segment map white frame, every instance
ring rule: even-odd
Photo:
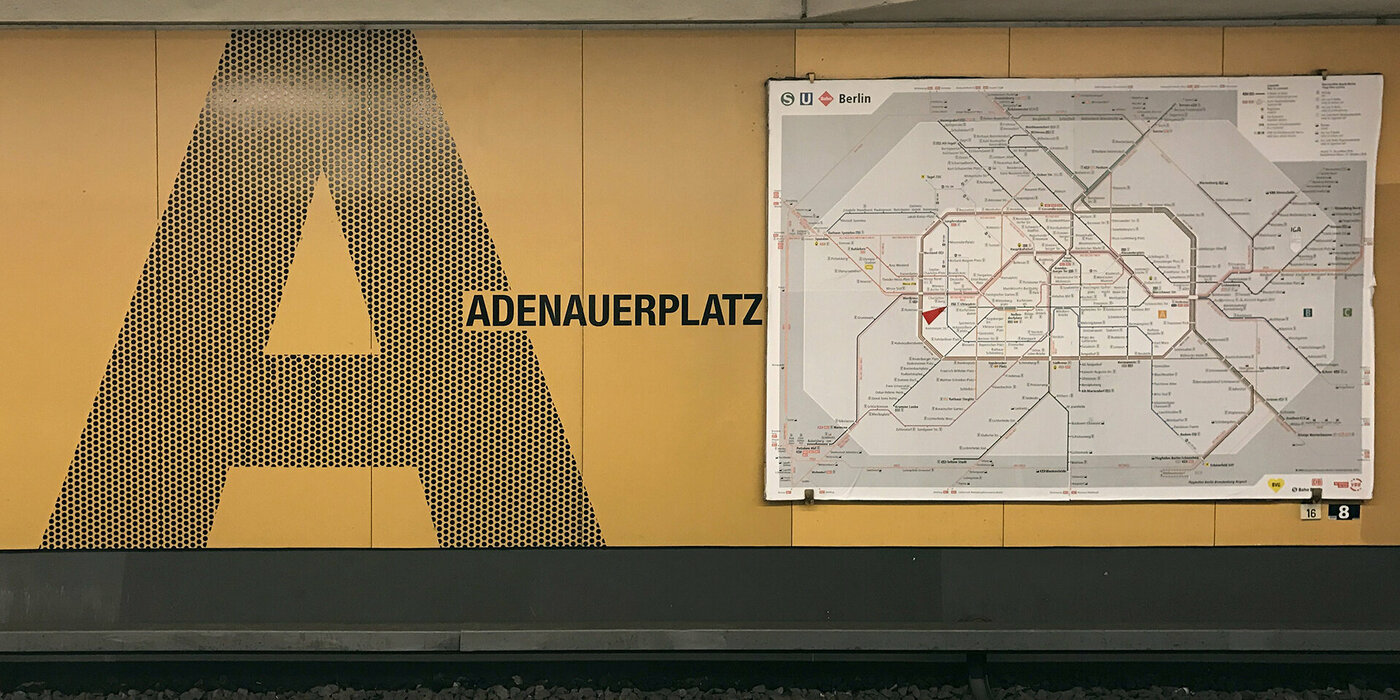
[[[802,500],[913,501],[1224,500],[1237,499],[1306,500],[1319,482],[1323,499],[1370,499],[1374,480],[1374,227],[1376,168],[1380,118],[1381,78],[1377,75],[1359,76],[1179,77],[1170,78],[770,80],[768,87],[769,176],[767,197],[768,307],[765,498],[776,501]],[[1365,161],[1363,284],[1357,312],[1361,317],[1361,375],[1365,377],[1359,388],[1361,454],[1350,457],[1357,469],[1265,473],[1252,483],[1086,487],[1073,484],[1073,471],[1067,464],[1064,487],[979,485],[949,486],[900,485],[862,486],[858,472],[850,484],[816,484],[786,476],[794,471],[788,448],[782,389],[786,370],[782,341],[791,328],[784,282],[787,206],[793,202],[783,190],[783,125],[785,116],[871,115],[893,94],[1072,92],[1156,91],[1234,90],[1239,95],[1268,96],[1239,103],[1258,104],[1259,114],[1247,133],[1240,115],[1236,127],[1270,161]],[[1297,123],[1325,128],[1334,148],[1315,135],[1297,135]],[[1342,95],[1343,106],[1320,107],[1324,87],[1328,96]],[[1196,288],[1195,244],[1191,243],[1192,289]],[[856,470],[873,472],[905,468],[893,464]],[[1196,327],[1195,295],[1191,295],[1191,329]],[[860,418],[849,426],[830,426],[844,437]],[[1251,384],[1245,382],[1252,397],[1264,398]],[[1110,255],[1123,260],[1117,249],[1105,246]],[[1048,363],[1053,363],[1053,350],[1044,351]],[[922,294],[922,271],[915,294]],[[1310,106],[1304,97],[1317,96]],[[1287,425],[1275,410],[1277,422]]]

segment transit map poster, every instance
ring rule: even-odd
[[[1070,500],[1245,499],[1370,498],[1373,486],[1373,215],[1382,83],[1380,75],[1227,78],[779,80],[769,82],[768,344],[766,497],[771,500]]]

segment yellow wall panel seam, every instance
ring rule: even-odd
[[[367,547],[372,549],[375,545],[375,513],[374,502],[375,488],[374,486],[376,469],[372,465],[359,467],[348,467],[351,468],[361,468],[369,470],[368,483],[368,493],[366,518],[368,522],[368,542]]]
[[[586,293],[587,287],[587,218],[586,213],[587,191],[587,179],[586,174],[588,161],[586,131],[586,55],[584,49],[584,30],[577,31],[579,64],[579,123],[580,157],[579,179],[580,185],[579,210],[580,240],[580,293]],[[579,445],[577,457],[587,487],[586,449],[585,444],[587,432],[588,399],[587,386],[587,350],[588,334],[580,330],[580,353],[579,372],[580,392]],[[605,528],[603,534],[605,542],[608,534]]]
[[[154,149],[152,154],[154,161],[156,178],[153,184],[155,207],[153,225],[159,226],[159,221],[163,213],[162,197],[163,181],[160,170],[160,112],[159,108],[160,92],[159,67],[159,43],[157,34],[153,29],[151,33],[152,55],[152,84]]]
[[[1004,75],[1011,76],[1012,64],[1012,53],[1013,49],[1012,34],[1011,27],[1005,28],[1007,47],[1006,57],[1007,55],[1006,66],[1006,71]],[[1005,541],[1003,531],[1003,547]]]

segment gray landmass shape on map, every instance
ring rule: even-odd
[[[869,115],[784,115],[782,135],[782,185],[785,199],[795,200],[802,209],[824,213],[865,176],[919,123],[944,119],[1002,119],[1011,116],[1074,114],[1077,101],[1091,97],[1095,98],[1094,112],[1120,114],[1136,119],[1154,120],[1172,110],[1170,119],[1207,119],[1237,122],[1237,103],[1235,90],[1123,92],[1087,90],[1081,93],[1053,92],[998,93],[984,92],[895,93]]]

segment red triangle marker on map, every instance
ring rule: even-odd
[[[940,307],[922,312],[922,316],[927,324],[931,323],[941,315],[945,311],[947,307]]]

